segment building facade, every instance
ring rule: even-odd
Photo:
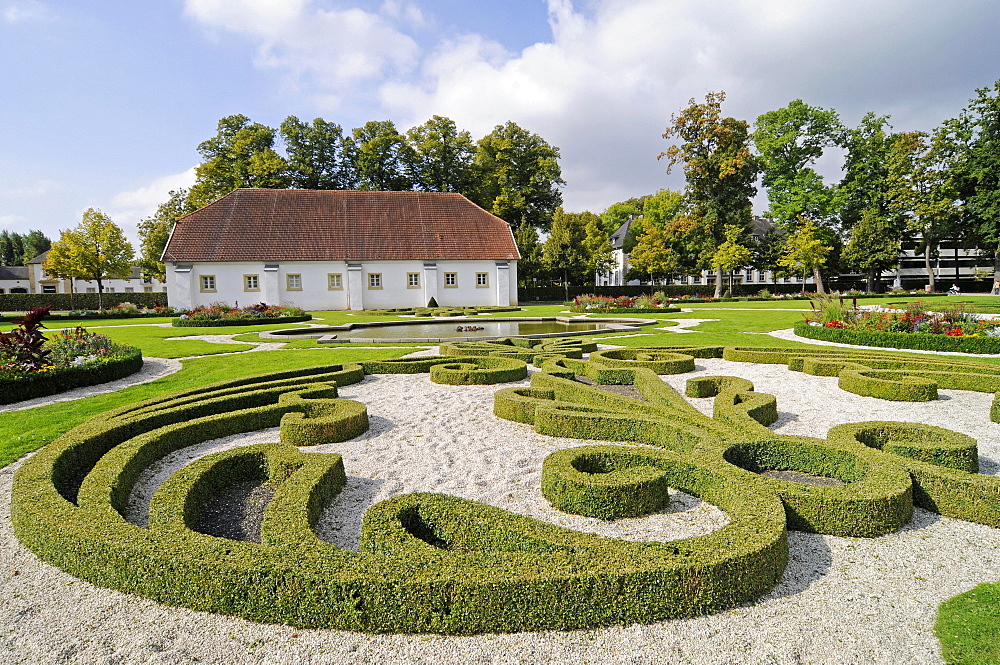
[[[426,306],[432,299],[440,306],[517,305],[517,262],[520,257],[509,225],[457,193],[381,192],[243,189],[232,192],[206,207],[179,219],[164,250],[169,305],[186,309],[215,303],[293,305],[309,310],[353,310]]]

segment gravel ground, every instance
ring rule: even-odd
[[[448,637],[425,635],[380,636],[255,624],[239,619],[167,607],[139,598],[94,587],[41,562],[15,542],[9,521],[9,492],[16,464],[0,470],[0,598],[0,663],[446,663],[694,663],[699,664],[942,663],[932,629],[939,603],[980,583],[1000,579],[1000,530],[916,510],[914,520],[900,531],[874,540],[791,533],[789,568],[776,588],[757,603],[711,616],[653,624],[568,632]],[[312,450],[343,454],[349,485],[326,510],[318,530],[320,536],[345,548],[356,549],[361,513],[370,504],[407,491],[437,491],[473,499],[571,528],[636,540],[668,540],[708,532],[726,523],[724,512],[677,492],[671,507],[655,515],[610,523],[554,512],[539,494],[540,461],[553,450],[580,445],[580,441],[539,435],[528,426],[500,420],[492,415],[492,393],[501,386],[454,387],[432,384],[426,375],[379,375],[343,389],[341,396],[368,404],[372,429],[357,439]],[[992,395],[944,390],[936,402],[900,404],[857,396],[838,390],[835,378],[809,376],[778,366],[699,359],[695,373],[664,378],[677,389],[691,376],[724,374],[749,378],[760,392],[777,394],[781,419],[772,427],[781,433],[821,436],[834,424],[876,419],[922,422],[956,429],[978,438],[984,473],[999,473],[1000,426],[987,420]],[[277,439],[275,430],[211,442],[180,452],[152,468],[132,497],[128,518],[140,524],[152,492],[172,470],[212,450]],[[702,411],[711,412],[711,399],[692,400]]]

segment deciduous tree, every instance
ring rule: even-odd
[[[813,220],[803,220],[795,231],[788,235],[784,243],[782,255],[777,264],[791,273],[801,273],[812,272],[816,284],[817,292],[821,294],[825,293],[821,272],[834,248],[824,243],[820,229]],[[805,279],[803,279],[803,290],[805,287]]]
[[[53,274],[69,277],[79,277],[97,281],[99,306],[103,310],[103,281],[108,278],[126,278],[131,272],[134,261],[134,251],[121,229],[102,211],[90,208],[83,215],[81,223],[73,229],[63,232],[59,240],[54,243],[48,258],[55,252],[58,260],[67,262],[48,264],[54,273],[43,263],[43,269]]]
[[[568,287],[571,282],[580,283],[585,276],[589,276],[589,258],[584,245],[586,237],[586,222],[583,214],[575,213],[566,213],[560,206],[555,213],[549,235],[543,246],[542,264],[555,275],[561,275],[566,294],[566,299],[569,300]]]
[[[745,230],[749,228],[752,210],[751,199],[756,191],[754,183],[760,167],[750,150],[749,124],[745,121],[722,116],[721,105],[725,98],[725,92],[707,93],[704,104],[691,99],[688,108],[671,118],[671,124],[662,136],[666,139],[676,138],[682,142],[673,145],[658,156],[668,160],[668,174],[674,165],[682,163],[686,179],[685,196],[688,202],[688,216],[695,221],[700,230],[697,237],[709,243],[699,254],[704,257],[706,268],[720,243],[724,241],[724,226],[735,225]],[[715,296],[721,295],[722,285],[721,273],[716,274]]]
[[[732,272],[737,269],[741,269],[749,265],[752,255],[751,250],[745,246],[747,235],[741,227],[734,225],[725,225],[724,230],[724,241],[719,246],[712,258],[711,264],[719,272],[725,271],[729,273],[729,290],[732,294],[733,280]]]
[[[524,221],[541,230],[548,230],[553,222],[553,216],[562,202],[560,186],[565,184],[558,161],[560,156],[559,150],[539,136],[509,121],[503,125],[497,125],[493,131],[478,142],[475,161],[478,183],[472,198],[478,204],[517,228]]]
[[[311,124],[300,120],[294,116],[288,116],[280,125],[280,135],[285,145],[287,166],[288,184],[291,188],[321,190],[347,189],[353,186],[350,176],[350,169],[343,154],[344,140],[343,131],[340,125],[316,117]]]
[[[141,221],[137,226],[140,239],[140,251],[139,266],[144,274],[162,281],[165,277],[165,268],[160,259],[177,219],[197,209],[191,204],[188,191],[184,188],[174,191],[170,191],[168,200],[160,205],[152,216]]]
[[[412,191],[413,183],[406,171],[406,164],[412,159],[409,155],[409,147],[404,136],[398,131],[391,120],[369,121],[363,127],[353,129],[352,135],[345,143],[345,153],[353,170],[352,179],[357,189],[368,191]]]
[[[459,131],[454,121],[448,118],[436,115],[426,122],[407,131],[406,138],[410,149],[407,153],[406,169],[415,188],[421,191],[436,192],[453,192],[468,194],[474,189],[475,177],[473,167],[476,151],[471,134],[467,131]]]

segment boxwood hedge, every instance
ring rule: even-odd
[[[133,347],[123,347],[112,355],[91,361],[82,366],[61,368],[42,373],[29,373],[10,376],[0,378],[0,404],[7,404],[57,394],[71,389],[104,383],[129,376],[141,370],[143,365],[141,350]]]

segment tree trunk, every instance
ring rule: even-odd
[[[935,276],[933,270],[931,256],[931,244],[925,241],[925,250],[924,254],[925,266],[928,278],[928,283],[932,292],[935,290]]]
[[[875,293],[875,272],[874,267],[869,267],[867,275],[867,291],[871,293]]]
[[[722,287],[723,283],[722,276],[722,272],[721,268],[716,269],[715,282],[715,289],[714,298],[720,298],[722,293]]]
[[[99,311],[103,311],[103,283],[101,278],[97,276],[96,280],[98,285],[98,289]]]
[[[818,294],[826,294],[820,271],[818,267],[814,265],[813,272],[814,280],[816,284],[816,289]]]
[[[566,270],[564,270],[564,285],[565,301],[569,303],[568,284],[568,274]]]

